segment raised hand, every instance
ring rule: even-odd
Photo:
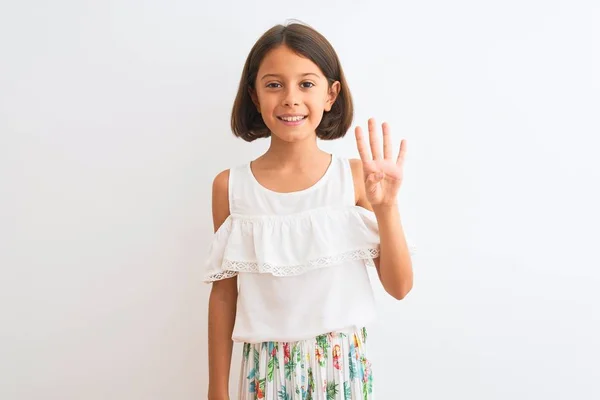
[[[362,129],[357,125],[355,131],[357,146],[362,162],[364,175],[366,194],[368,200],[374,208],[382,206],[395,206],[397,197],[403,178],[403,165],[407,147],[404,138],[401,142],[398,157],[394,158],[391,140],[390,128],[387,123],[382,123],[383,149],[382,154],[380,136],[377,132],[375,120],[371,117],[368,122],[370,149],[365,142]]]

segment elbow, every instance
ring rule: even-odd
[[[388,270],[380,263],[378,270],[380,280],[386,292],[397,300],[401,300],[405,298],[412,289],[413,285],[413,279],[412,266],[409,259],[409,264],[390,265]]]
[[[388,294],[390,294],[394,299],[399,300],[403,300],[408,294],[411,291],[412,287],[412,283],[411,285],[405,286],[399,286],[389,290],[387,290]]]

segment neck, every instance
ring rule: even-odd
[[[312,136],[300,141],[292,142],[287,142],[280,139],[273,135],[271,138],[270,147],[261,158],[267,162],[277,164],[283,167],[288,166],[299,166],[307,164],[311,164],[318,158],[329,154],[320,149],[317,144],[317,140],[316,136]]]

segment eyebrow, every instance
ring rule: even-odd
[[[278,74],[266,74],[260,79],[263,80],[270,77],[280,78],[282,76]],[[305,74],[301,74],[298,76],[304,77],[310,75],[312,75],[319,79],[321,77],[315,73],[303,73]]]

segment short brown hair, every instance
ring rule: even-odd
[[[298,54],[314,62],[324,74],[330,87],[336,81],[340,82],[340,91],[330,111],[325,113],[316,131],[317,136],[324,140],[333,140],[344,136],[352,123],[353,117],[353,104],[351,96],[338,56],[332,46],[325,37],[309,26],[299,23],[294,23],[287,25],[276,25],[263,34],[252,48],[246,60],[243,70],[231,117],[231,127],[234,134],[249,142],[259,138],[268,138],[271,134],[252,100],[249,90],[254,90],[259,67],[266,54],[271,50],[281,45],[285,45]]]

